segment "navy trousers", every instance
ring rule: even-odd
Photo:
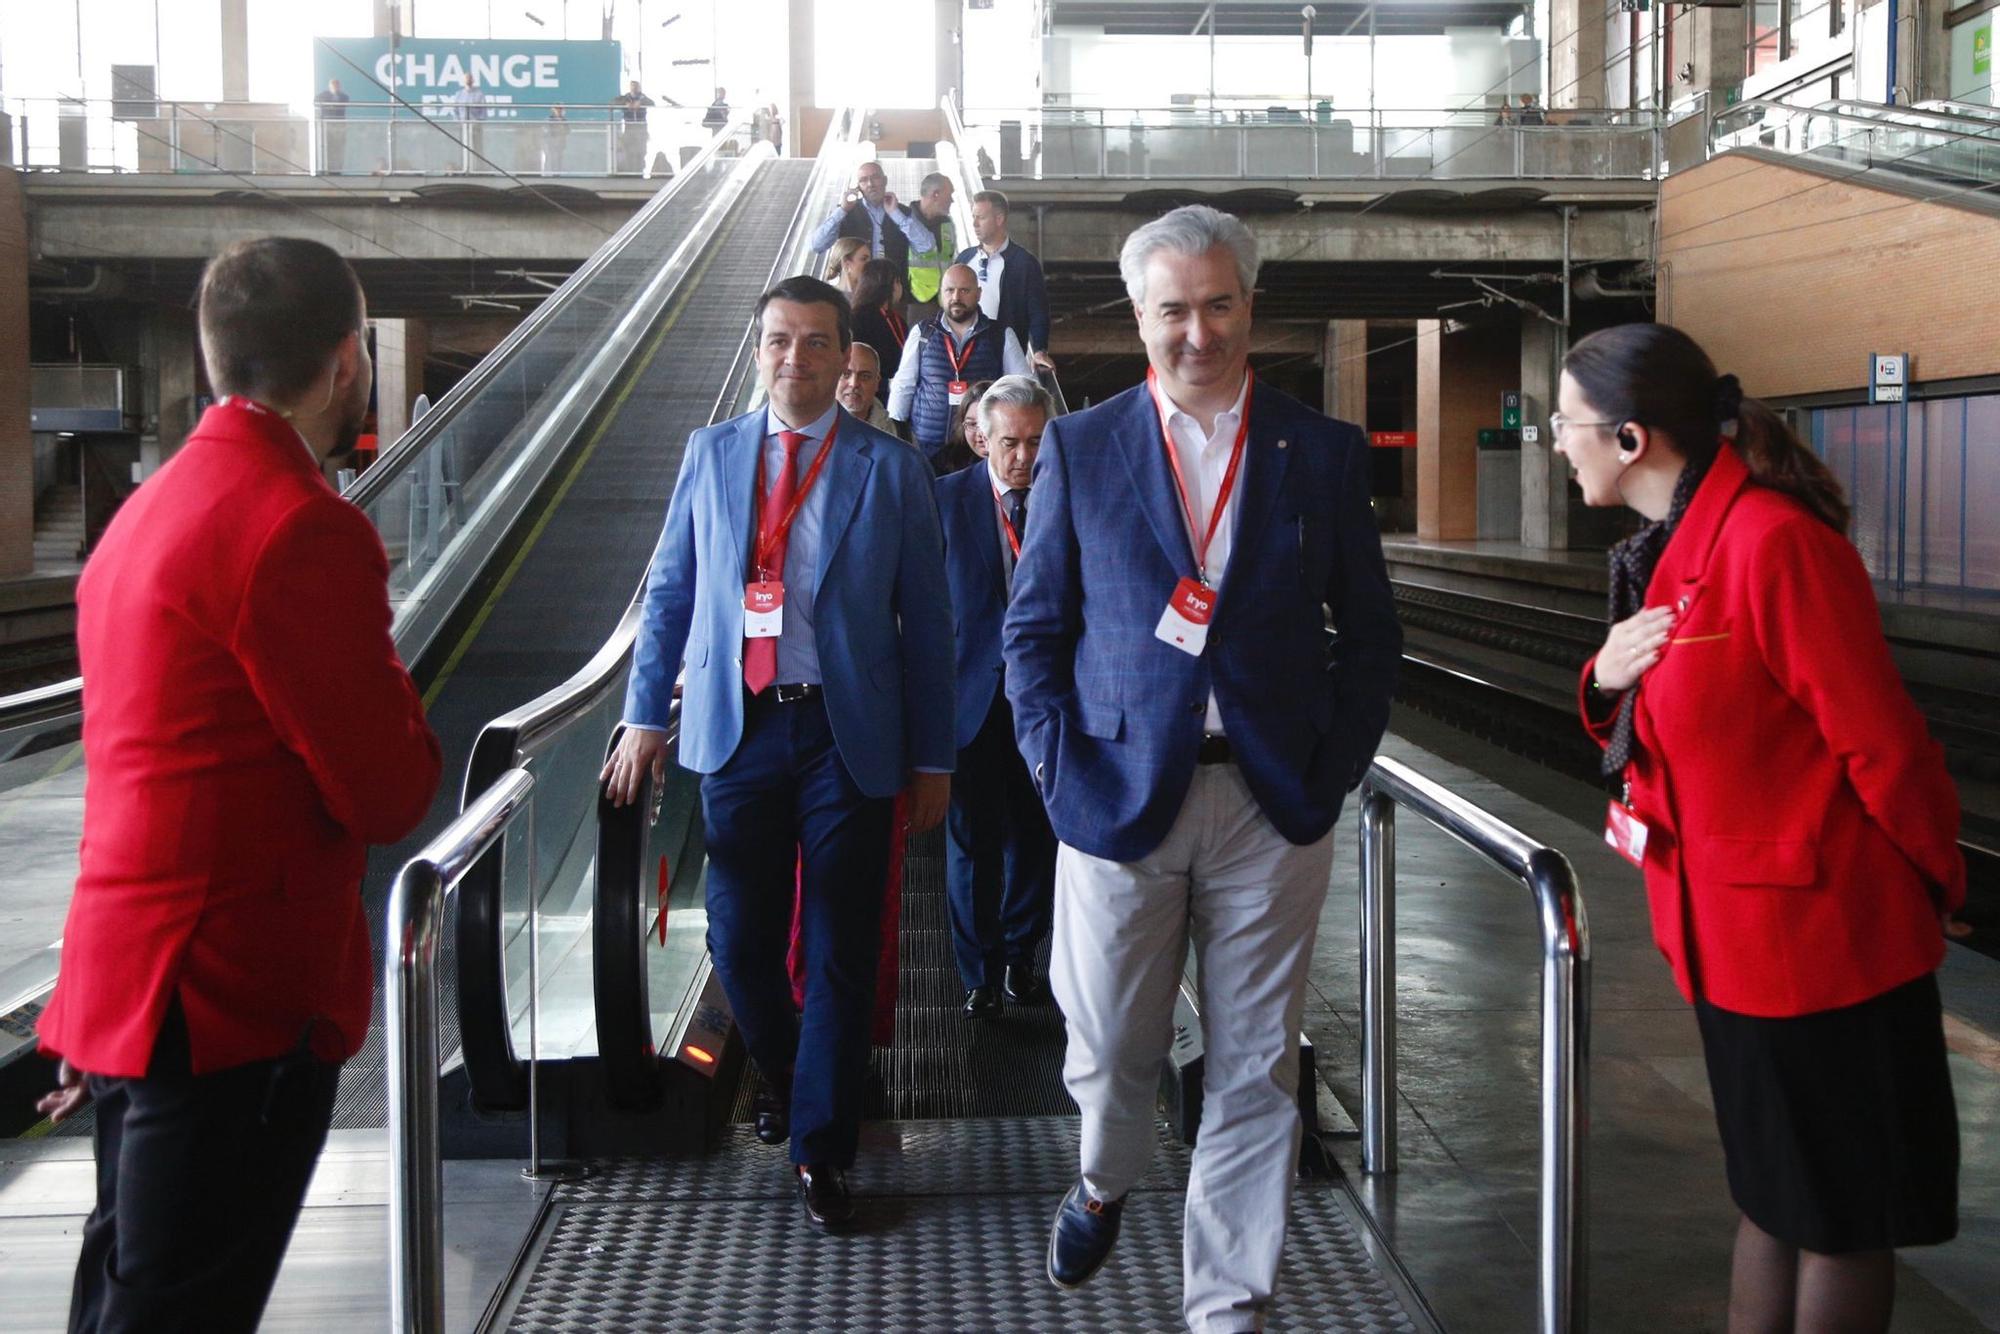
[[[971,743],[959,752],[950,798],[946,866],[948,899],[956,960],[966,988],[1000,984],[1006,964],[1030,962],[1051,928],[1056,842],[1043,804],[1016,743],[1011,710],[1003,693],[996,692],[992,709]]]
[[[702,781],[707,866],[708,947],[751,1056],[774,1089],[790,1088],[791,1157],[795,1163],[847,1167],[855,1158],[867,1070],[893,798],[871,798],[860,791],[840,758],[821,697],[780,705],[767,695],[748,704],[743,739],[725,766]],[[806,982],[803,1014],[795,1011],[786,960],[795,891],[799,897]]]

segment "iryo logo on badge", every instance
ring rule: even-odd
[[[1212,595],[1204,588],[1198,585],[1191,587],[1183,583],[1181,597],[1181,610],[1188,619],[1200,623],[1208,621],[1214,604]]]

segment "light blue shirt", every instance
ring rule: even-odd
[[[915,208],[904,206],[902,218],[893,220],[916,251],[929,251],[936,245],[935,238]],[[809,243],[816,252],[829,250],[839,235],[839,230],[846,211],[844,207],[836,207],[830,216],[822,222],[809,239]],[[880,258],[885,254],[882,229],[887,212],[885,207],[872,204],[864,198],[858,203],[871,220],[872,228],[871,240],[873,257]]]
[[[777,645],[777,684],[821,684],[822,678],[815,639],[813,593],[818,571],[825,507],[824,473],[799,507],[788,537],[784,566],[784,606],[781,632]],[[797,483],[802,485],[839,412],[837,405],[802,429],[808,440],[800,447],[797,460]],[[785,453],[780,434],[787,429],[766,407],[763,442],[764,477],[767,488],[774,485],[784,465]],[[758,529],[758,515],[753,511],[752,533]],[[761,504],[761,497],[754,497],[753,506]]]

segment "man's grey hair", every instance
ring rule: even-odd
[[[1022,375],[1008,375],[995,380],[978,400],[975,411],[981,433],[990,433],[992,429],[991,411],[997,407],[1035,407],[1042,410],[1045,420],[1055,417],[1055,405],[1052,395],[1034,378]]]
[[[1143,305],[1145,294],[1145,269],[1152,255],[1165,249],[1184,255],[1197,257],[1220,245],[1231,251],[1244,294],[1253,292],[1260,265],[1257,241],[1238,217],[1202,204],[1179,207],[1138,228],[1128,236],[1120,253],[1119,268],[1131,302]]]
[[[924,176],[919,185],[918,193],[919,197],[930,192],[939,187],[952,184],[950,177],[943,173],[934,171]]]

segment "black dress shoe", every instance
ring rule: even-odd
[[[1047,1255],[1047,1273],[1053,1284],[1063,1288],[1078,1288],[1095,1274],[1108,1257],[1119,1231],[1123,1199],[1106,1202],[1091,1199],[1080,1180],[1063,1199],[1053,1224]]]
[[[1008,964],[1005,973],[1005,997],[1008,1002],[1024,1006],[1033,1006],[1047,1003],[1051,997],[1046,979],[1036,972],[1034,965],[1030,962]]]
[[[1002,988],[989,984],[971,988],[967,995],[961,1011],[965,1016],[980,1019],[996,1018],[1003,1010]]]
[[[774,1146],[786,1143],[789,1139],[788,1098],[777,1093],[767,1087],[760,1087],[754,1095],[752,1105],[754,1133],[762,1144]]]
[[[853,1223],[854,1205],[841,1168],[828,1166],[797,1165],[794,1169],[804,1210],[810,1222],[821,1231],[831,1233],[843,1231]]]

